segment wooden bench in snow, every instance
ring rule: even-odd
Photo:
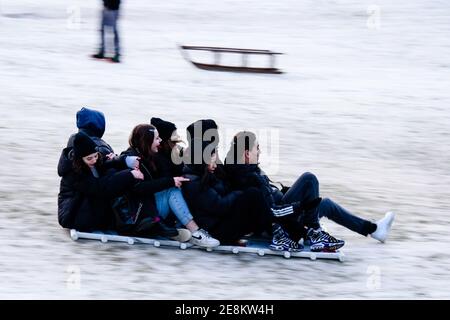
[[[96,240],[105,243],[110,241],[115,242],[122,242],[130,244],[128,245],[139,244],[145,244],[157,247],[172,247],[182,249],[198,249],[210,252],[218,252],[239,254],[240,253],[247,253],[256,254],[260,256],[269,255],[281,256],[287,258],[308,258],[312,260],[321,259],[328,259],[344,261],[344,253],[338,249],[336,252],[311,252],[308,247],[299,252],[275,251],[268,249],[268,243],[258,240],[247,239],[245,246],[235,246],[223,245],[213,248],[205,248],[194,245],[190,243],[181,243],[177,241],[162,239],[155,239],[135,237],[125,236],[121,236],[114,232],[105,232],[97,231],[92,233],[82,232],[72,229],[71,228],[70,233],[71,238],[75,241],[81,239]]]

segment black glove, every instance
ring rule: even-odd
[[[290,187],[289,186],[285,186],[281,183],[280,182],[281,187],[282,187],[280,191],[284,194],[285,194],[289,191]]]

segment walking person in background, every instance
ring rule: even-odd
[[[113,32],[114,36],[114,47],[115,53],[111,60],[112,62],[119,63],[120,61],[120,44],[117,23],[119,16],[119,12],[121,0],[103,0],[104,7],[102,11],[101,27],[100,31],[101,35],[101,46],[99,52],[92,57],[99,59],[105,59],[106,48],[105,31],[108,28]]]

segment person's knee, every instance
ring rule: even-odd
[[[314,174],[310,172],[306,172],[302,174],[300,178],[303,180],[311,182],[317,184],[319,183],[318,179],[315,174]]]

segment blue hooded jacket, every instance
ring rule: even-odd
[[[102,139],[103,133],[104,135],[106,125],[105,118],[104,114],[102,112],[87,108],[83,107],[82,109],[77,112],[76,117],[77,126],[80,132],[82,132],[89,136],[97,145],[97,150],[105,156],[110,153],[114,153],[113,148]],[[73,147],[73,140],[75,135],[73,135],[69,138],[68,147]]]
[[[88,136],[93,137],[102,138],[105,131],[105,126],[106,126],[104,114],[102,112],[90,109],[84,107],[76,113],[76,118],[77,126],[79,130],[87,134]]]

